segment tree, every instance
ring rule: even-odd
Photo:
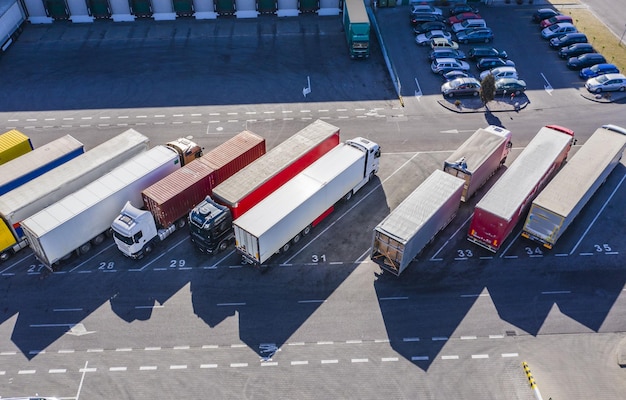
[[[483,80],[481,81],[480,96],[482,103],[486,106],[488,102],[494,100],[495,96],[495,77],[491,74],[487,74]]]

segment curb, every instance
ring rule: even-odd
[[[479,99],[476,107],[463,107],[465,106],[457,107],[453,102],[446,100],[436,100],[443,107],[455,113],[480,113],[489,112],[493,113],[502,112],[518,112],[526,108],[530,102],[527,98],[523,101],[509,102],[493,101],[489,103],[489,107],[483,106]]]

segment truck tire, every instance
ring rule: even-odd
[[[92,238],[92,243],[96,246],[101,245],[105,240],[105,234],[104,233],[97,235],[93,240]]]
[[[301,238],[301,234],[297,234],[292,240],[293,243],[295,244],[299,242]]]
[[[90,242],[87,242],[80,246],[78,249],[79,254],[83,254],[88,253],[91,249],[92,246]]]
[[[288,251],[290,247],[290,243],[289,242],[285,244],[281,247],[280,253],[284,253]]]
[[[217,252],[222,252],[226,250],[228,248],[229,244],[229,240],[228,239],[224,239],[226,240],[223,240],[219,243],[217,248]]]
[[[302,232],[302,236],[303,235],[305,236],[309,234],[312,228],[311,224],[310,226],[309,224],[307,227],[306,226]]]
[[[143,255],[146,255],[152,252],[152,244],[148,244],[144,249],[143,253],[145,254]]]
[[[4,252],[0,254],[0,261],[5,261],[9,259],[11,255],[9,252]]]
[[[181,218],[181,219],[177,221],[176,225],[178,229],[182,229],[186,224],[186,222],[185,218]]]
[[[349,202],[352,197],[353,194],[351,189],[344,197],[344,201]]]

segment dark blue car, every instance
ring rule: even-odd
[[[493,31],[489,28],[475,28],[462,31],[457,33],[457,41],[466,44],[472,42],[481,42],[488,43],[492,41],[494,37]]]
[[[619,73],[619,69],[614,64],[606,63],[600,63],[602,64],[597,64],[590,67],[582,68],[579,73],[580,77],[584,79],[587,79],[610,73]]]

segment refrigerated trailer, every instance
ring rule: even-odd
[[[51,170],[75,158],[84,153],[84,145],[70,135],[66,135],[6,163],[0,166],[0,196]]]
[[[159,145],[135,157],[79,190],[22,221],[22,227],[30,245],[37,258],[50,269],[61,260],[70,257],[73,253],[80,254],[88,252],[92,246],[103,243],[113,220],[127,201],[139,208],[142,204],[141,191],[179,168],[182,163],[178,153],[167,146]]]
[[[236,248],[246,262],[256,265],[261,265],[277,252],[286,252],[292,244],[296,243],[332,211],[336,203],[343,199],[348,199],[374,177],[378,170],[380,155],[380,148],[376,143],[359,137],[339,145],[304,170],[233,222]]]
[[[0,135],[0,165],[5,163],[29,152],[34,148],[28,136],[16,130],[10,130]]]
[[[53,169],[38,177],[29,181],[0,197],[0,259],[5,260],[18,251],[27,246],[27,240],[20,225],[22,221],[88,184],[112,170],[116,167],[148,149],[149,139],[135,130],[130,129],[58,167]]]
[[[544,247],[551,249],[592,197],[597,190],[619,163],[626,146],[626,129],[613,125],[605,125],[598,129],[593,134],[554,178],[533,201],[521,233],[523,237],[542,243]]]
[[[468,234],[468,240],[495,253],[501,246],[518,222],[523,219],[532,201],[558,170],[567,157],[574,140],[574,131],[555,125],[548,125],[540,129],[533,139],[475,207]]]
[[[379,262],[382,268],[397,276],[401,274],[408,266],[434,238],[438,233],[445,228],[454,217],[459,208],[466,181],[442,171],[436,170],[421,184],[381,222],[374,228],[371,255],[372,260]]]
[[[339,128],[323,121],[317,120],[278,145],[219,185],[214,188],[212,196],[199,203],[189,214],[191,240],[200,251],[210,254],[223,250],[234,240],[231,222],[242,215],[274,191],[339,144]],[[227,214],[219,211],[223,208],[215,205],[220,204],[228,208]],[[216,213],[221,215],[216,219]],[[220,224],[214,224],[219,220]]]
[[[265,139],[249,131],[243,131],[221,145],[143,190],[142,195],[144,209],[135,208],[129,201],[112,224],[115,242],[119,250],[126,256],[137,259],[150,252],[157,243],[166,239],[170,234],[186,225],[189,212],[200,202],[212,194],[213,188],[258,158],[265,154]]]
[[[463,192],[461,199],[464,202],[471,198],[478,189],[483,186],[492,175],[505,163],[511,147],[512,147],[511,136],[511,132],[503,128],[491,125],[486,128],[482,128],[477,130],[449,157],[444,162],[443,171],[460,178],[465,181]]]

